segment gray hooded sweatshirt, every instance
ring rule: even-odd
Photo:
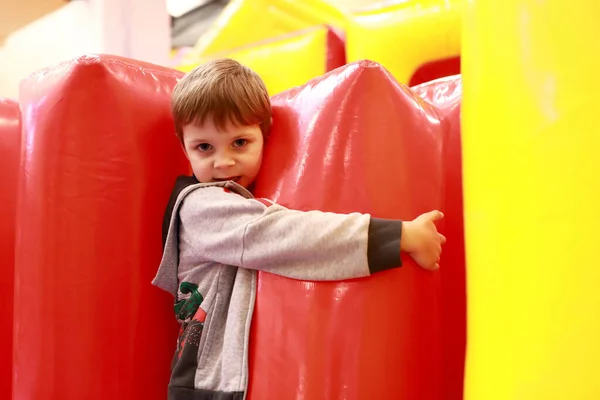
[[[368,276],[372,273],[400,266],[401,221],[376,219],[367,214],[339,214],[316,211],[303,212],[289,209],[265,199],[255,199],[249,191],[233,182],[200,184],[192,177],[178,179],[162,228],[165,234],[163,257],[153,284],[175,296],[175,315],[181,325],[168,391],[168,400],[245,400],[249,374],[248,367],[249,334],[256,294],[257,271],[263,271],[295,279],[316,281],[329,280],[334,281]]]

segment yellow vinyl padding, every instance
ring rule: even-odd
[[[304,84],[309,80],[327,72],[327,55],[329,50],[341,52],[343,44],[339,41],[337,50],[328,48],[328,40],[329,30],[324,25],[253,45],[240,48],[230,52],[219,53],[212,56],[202,57],[195,62],[177,67],[180,71],[187,72],[204,62],[214,58],[232,58],[247,66],[259,74],[265,83],[271,96],[287,89]]]
[[[327,24],[343,31],[347,22],[347,16],[343,11],[323,0],[232,0],[225,8],[209,30],[200,37],[190,55],[192,57],[199,57],[227,51],[244,46],[319,25]]]
[[[347,52],[348,62],[367,59],[380,63],[389,70],[400,83],[408,84],[415,71],[424,63],[458,56],[460,52],[460,36],[462,0],[407,0],[385,3],[379,7],[373,7],[353,15],[347,26]]]
[[[468,295],[468,343],[465,394],[465,400],[600,400],[600,265],[597,224],[600,219],[600,120],[598,116],[600,85],[600,59],[596,51],[600,34],[600,2],[593,0],[552,1],[526,0],[497,1],[471,0],[465,3],[462,67],[464,93],[462,134]]]

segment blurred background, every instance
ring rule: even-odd
[[[31,73],[87,53],[113,54],[187,71],[210,58],[221,57],[234,58],[256,70],[264,79],[272,95],[311,79],[348,62],[364,59],[380,62],[402,83],[412,85],[459,72],[460,18],[457,0],[139,0],[0,0],[0,97],[18,98],[19,81]]]

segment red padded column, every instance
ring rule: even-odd
[[[12,363],[13,307],[13,291],[15,236],[15,218],[17,195],[17,183],[20,155],[20,147],[21,139],[19,115],[19,108],[17,103],[11,100],[0,98],[0,235],[0,291],[0,344],[0,395],[1,399],[11,399]]]
[[[443,260],[440,272],[442,285],[441,292],[443,376],[442,380],[443,400],[462,400],[466,345],[466,267],[464,233],[462,181],[462,166],[460,124],[460,108],[462,96],[462,81],[460,75],[427,82],[411,89],[420,96],[438,108],[448,128],[445,135],[443,157],[445,182],[444,209],[446,214],[442,230],[448,239],[443,251]]]
[[[85,56],[31,75],[20,87],[26,147],[18,213],[20,228],[16,253],[14,398],[21,400],[50,400],[165,399],[177,328],[171,306],[172,298],[151,285],[162,254],[161,233],[162,216],[176,175],[190,172],[173,131],[169,105],[170,93],[180,73],[169,69],[114,57]]]
[[[346,64],[346,60],[345,39],[341,34],[334,29],[330,27],[327,33],[327,46],[326,71],[328,72],[332,70],[342,66]]]
[[[404,257],[404,267],[359,280],[328,283],[302,282],[263,273],[259,275],[259,287],[251,338],[251,399],[318,399],[439,400],[441,363],[439,296],[439,273],[426,271],[416,266],[409,257]],[[302,210],[315,209],[338,212],[369,212],[375,217],[409,219],[435,208],[441,208],[443,199],[442,146],[444,131],[436,109],[399,84],[378,64],[364,61],[348,65],[274,98],[274,124],[256,190],[258,196],[271,198],[288,207]]]

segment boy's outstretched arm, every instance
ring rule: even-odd
[[[180,223],[180,250],[188,262],[204,262],[211,261],[246,268],[266,271],[296,279],[313,280],[340,280],[367,276],[372,273],[401,266],[400,250],[407,251],[422,267],[434,269],[438,261],[442,240],[433,222],[442,215],[426,214],[413,221],[403,223],[397,220],[376,219],[364,214],[339,214],[316,211],[303,212],[297,211],[256,199],[247,199],[218,187],[197,188],[185,197],[179,211]]]

